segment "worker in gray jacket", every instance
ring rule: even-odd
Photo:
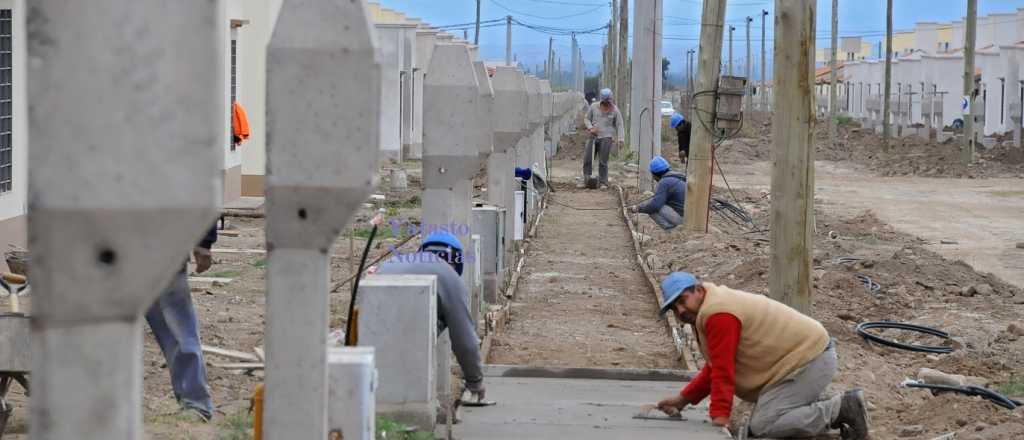
[[[453,351],[460,366],[466,387],[477,401],[484,401],[485,389],[483,383],[482,364],[476,327],[470,313],[468,303],[469,294],[461,278],[465,258],[462,245],[454,235],[444,230],[429,234],[423,242],[418,252],[407,254],[398,254],[381,264],[376,274],[393,274],[436,275],[438,284],[437,299],[437,334],[440,335],[448,329]]]
[[[595,152],[599,157],[599,183],[602,189],[606,189],[608,184],[608,162],[611,149],[616,138],[620,143],[624,142],[624,131],[622,115],[612,99],[612,93],[610,89],[606,88],[600,91],[600,101],[590,106],[584,122],[588,130],[594,138],[592,142],[588,142],[584,157],[583,171],[584,177],[584,183],[591,178]]]
[[[655,194],[647,203],[630,207],[631,212],[647,213],[663,230],[670,230],[682,223],[685,203],[686,187],[686,178],[684,174],[672,171],[668,162],[662,156],[655,156],[650,163],[649,169],[654,179],[658,182]]]

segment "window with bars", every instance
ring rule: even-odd
[[[5,193],[12,190],[13,177],[12,156],[13,141],[12,136],[12,94],[13,72],[12,30],[13,22],[11,9],[0,9],[0,193]]]
[[[237,146],[234,140],[233,113],[233,105],[236,100],[237,94],[237,39],[232,38],[230,44],[230,96],[229,115],[229,120],[232,121],[228,138],[230,150],[235,151]]]

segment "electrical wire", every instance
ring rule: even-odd
[[[992,390],[985,388],[972,385],[962,386],[957,386],[938,384],[929,384],[918,381],[907,380],[900,385],[905,387],[914,388],[928,389],[934,392],[955,392],[971,396],[978,396],[990,401],[999,406],[1008,409],[1013,410],[1019,407],[1024,407],[1024,403],[1018,401]]]
[[[861,281],[870,292],[875,293],[881,290],[881,285],[874,281],[868,276],[863,274],[857,274],[856,278]]]
[[[880,321],[876,322],[866,322],[859,324],[856,328],[856,332],[866,340],[887,346],[904,350],[917,352],[943,354],[947,354],[953,351],[953,347],[939,346],[930,346],[904,343],[883,338],[868,331],[872,329],[894,329],[922,333],[938,337],[946,340],[950,339],[950,335],[946,332],[929,327],[918,325],[905,323],[885,321]]]
[[[607,5],[601,5],[578,13],[566,15],[565,16],[549,17],[535,15],[514,10],[502,4],[495,0],[489,0],[495,5],[511,13],[532,18],[546,20],[560,20],[568,18],[576,17],[592,13],[600,9],[604,9]]]

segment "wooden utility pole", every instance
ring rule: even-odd
[[[762,10],[761,19],[762,17],[761,38],[761,77],[760,79],[761,85],[758,91],[761,97],[761,110],[766,111],[768,102],[767,98],[766,75],[766,18],[768,15],[768,10]]]
[[[624,126],[628,128],[630,125],[629,121],[631,117],[629,109],[627,105],[630,101],[629,73],[630,71],[628,38],[629,34],[629,0],[621,0],[619,12],[618,39],[619,51],[617,69],[616,101],[623,112],[623,116],[625,120]]]
[[[977,0],[968,0],[964,48],[964,96],[968,103],[964,118],[964,144],[961,150],[961,160],[964,165],[968,165],[973,161],[975,149],[974,105],[975,87],[975,56],[977,9]]]
[[[695,110],[692,114],[691,146],[688,161],[688,179],[684,213],[684,229],[693,232],[707,232],[712,170],[713,172],[712,145],[714,134],[707,129],[713,129],[715,122],[710,116],[715,112],[716,99],[713,91],[717,89],[721,68],[722,34],[724,26],[726,7],[726,0],[704,0],[701,24],[698,64],[698,77],[693,101]]]
[[[618,65],[620,61],[619,55],[620,51],[619,47],[618,30],[618,0],[613,0],[611,6],[611,18],[608,37],[609,55],[609,64],[610,68],[608,72],[608,78],[609,82],[607,87],[613,89],[613,96],[617,99],[620,92],[618,88]]]
[[[809,313],[812,301],[813,210],[814,190],[814,155],[813,132],[815,120],[815,110],[813,89],[814,77],[816,0],[775,0],[774,80],[775,88],[772,132],[774,161],[771,184],[771,252],[769,286],[769,296],[788,305],[805,314]]]
[[[752,112],[752,107],[753,97],[751,92],[753,91],[752,71],[751,34],[751,25],[753,18],[748,16],[746,19],[746,62],[745,71],[746,83],[745,87],[746,91],[745,95],[746,105],[746,115],[743,119],[748,120],[749,116]]]
[[[838,0],[832,0],[832,26],[831,33],[830,88],[829,115],[829,141],[833,148],[836,144],[837,134],[837,123],[836,116],[838,104],[837,87],[837,71],[838,67],[837,56],[838,34]]]
[[[506,17],[506,51],[505,62],[506,66],[512,66],[512,16],[510,15]]]
[[[890,147],[891,131],[891,118],[890,114],[891,108],[891,96],[892,59],[893,11],[893,0],[887,0],[887,18],[886,39],[885,43],[886,47],[884,96],[883,97],[883,136],[882,147],[884,152],[888,152]]]
[[[728,58],[728,75],[732,76],[734,72],[733,69],[733,34],[735,30],[735,27],[730,25],[729,28],[729,35]]]
[[[475,29],[474,44],[479,46],[480,26],[480,18],[481,4],[481,0],[476,0],[476,14]]]
[[[554,60],[553,41],[553,37],[549,37],[549,46],[547,56],[548,69],[545,73],[548,80],[553,82],[554,78],[552,74],[552,70],[554,69]],[[552,82],[552,86],[556,83]]]

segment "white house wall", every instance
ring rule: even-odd
[[[273,32],[283,0],[243,0],[239,2],[250,22],[238,29],[238,99],[247,111],[251,134],[249,140],[240,147],[241,161],[241,191],[243,196],[262,196],[264,192],[264,180],[266,164],[266,103],[265,99],[266,77],[266,46]]]
[[[20,246],[26,246],[27,230],[26,226],[28,171],[28,110],[26,90],[26,36],[24,32],[26,11],[25,0],[0,0],[0,8],[12,10],[12,84],[11,97],[12,101],[11,142],[11,190],[0,195],[0,244],[8,244]],[[0,262],[0,268],[6,263]]]

